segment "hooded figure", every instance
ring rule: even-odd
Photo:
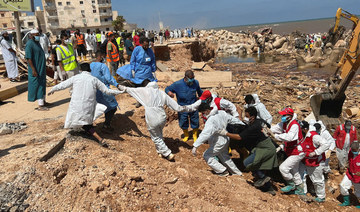
[[[198,147],[208,141],[209,145],[209,149],[204,152],[203,157],[204,159],[217,175],[224,176],[230,175],[228,174],[230,173],[242,176],[242,172],[238,169],[230,157],[228,150],[230,141],[229,137],[220,134],[221,131],[226,128],[227,124],[240,124],[245,125],[240,120],[230,115],[224,111],[219,111],[214,115],[210,115],[211,109],[209,105],[203,102],[199,107],[199,112],[202,112],[204,116],[207,116],[207,121],[204,128],[199,137],[193,145],[192,155],[196,156],[196,152]],[[215,159],[218,158],[219,160]]]
[[[223,110],[231,115],[236,118],[239,118],[239,114],[237,110],[237,107],[231,102],[225,99],[217,97],[217,96],[213,94],[208,90],[205,90],[200,97],[196,102],[189,106],[187,107],[191,107],[192,111],[196,111],[201,104],[202,102],[207,103],[209,103],[212,109],[210,115],[215,115],[219,110]]]
[[[272,117],[271,115],[266,108],[264,104],[260,102],[259,97],[257,94],[250,94],[252,95],[247,95],[245,98],[246,105],[245,106],[244,105],[245,109],[250,107],[252,106],[256,108],[258,113],[258,117],[256,118],[260,118],[267,122],[267,123],[271,125],[272,121]]]
[[[180,106],[163,91],[159,90],[158,86],[156,82],[149,82],[146,87],[135,88],[131,88],[119,85],[119,89],[124,91],[130,94],[134,98],[142,105],[145,107],[145,118],[148,130],[155,145],[157,153],[161,155],[169,160],[173,160],[175,156],[171,152],[164,142],[163,137],[163,129],[166,123],[166,113],[164,107],[166,105],[172,109],[178,112],[183,112],[187,111],[187,108],[183,106]]]
[[[310,120],[309,124],[314,126],[315,128],[317,133],[326,141],[329,146],[329,149],[325,152],[326,160],[321,162],[320,164],[323,168],[324,175],[325,174],[327,174],[331,172],[331,170],[329,164],[331,152],[335,150],[336,144],[335,145],[335,140],[326,128],[326,127],[321,120],[317,122],[314,120]]]

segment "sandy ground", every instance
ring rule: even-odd
[[[178,125],[176,114],[167,109],[168,121],[164,131],[165,142],[176,156],[175,162],[170,162],[158,156],[147,131],[144,116],[144,108],[134,108],[135,100],[127,94],[118,95],[117,99],[120,107],[113,120],[114,133],[106,134],[101,131],[104,116],[95,121],[96,129],[110,145],[109,149],[102,148],[89,137],[81,132],[73,132],[68,135],[69,130],[63,129],[64,120],[69,102],[69,91],[65,90],[46,98],[53,105],[50,111],[42,112],[33,110],[38,104],[27,102],[27,92],[8,100],[14,102],[0,106],[0,123],[9,122],[26,121],[28,128],[14,134],[0,136],[0,204],[1,210],[54,211],[227,211],[355,211],[354,207],[342,207],[336,206],[343,200],[339,194],[338,184],[343,178],[335,171],[328,184],[336,188],[334,194],[327,191],[326,202],[322,204],[302,202],[297,195],[284,195],[278,190],[283,185],[281,181],[274,180],[273,185],[277,192],[276,197],[252,187],[252,175],[246,172],[243,177],[236,176],[222,177],[213,175],[201,155],[208,146],[203,144],[199,149],[197,158],[191,155],[192,140],[186,143],[181,141],[182,132]],[[274,72],[284,70],[283,64],[276,64],[271,67],[259,65],[254,66],[245,64],[236,66],[245,73],[236,72],[235,76],[239,80],[257,76],[253,71],[273,68]],[[64,148],[46,162],[42,162],[38,160],[64,137],[67,138]],[[264,80],[258,82],[262,87],[276,80],[275,76],[264,72],[260,74]],[[238,154],[234,149],[233,158],[236,164],[241,167]],[[286,93],[296,101],[297,92]],[[171,82],[159,82],[162,89]],[[244,81],[238,89],[246,89]],[[277,77],[286,79],[285,74]],[[220,92],[226,93],[226,90],[220,88]],[[278,108],[273,106],[271,112]]]

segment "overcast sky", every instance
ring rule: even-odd
[[[360,14],[360,0],[112,0],[112,7],[130,23],[137,23],[138,27],[158,29],[160,18],[164,25],[173,28],[182,28],[186,27],[205,28],[244,25],[277,22],[334,17],[338,6],[354,14]],[[41,5],[41,0],[35,0],[35,6]],[[90,2],[92,0],[83,0]]]

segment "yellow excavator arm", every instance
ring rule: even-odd
[[[321,120],[325,123],[332,124],[336,124],[338,121],[342,111],[342,107],[346,97],[345,95],[345,91],[350,83],[354,77],[360,65],[360,26],[358,17],[347,12],[339,8],[337,11],[335,23],[334,34],[338,28],[340,19],[342,17],[352,21],[354,24],[351,38],[349,41],[348,46],[345,50],[343,55],[338,64],[338,67],[336,71],[332,77],[331,75],[328,85],[328,92],[312,96],[310,100],[310,104],[312,108],[314,114],[317,120]]]
[[[351,21],[356,25],[358,24],[359,18],[356,16],[346,11],[341,8],[338,8],[335,19],[335,25],[333,30],[333,34],[334,32],[335,34],[338,29],[341,17],[343,17]]]

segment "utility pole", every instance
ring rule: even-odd
[[[14,11],[15,26],[16,30],[16,34],[17,48],[20,49],[22,48],[21,30],[19,15],[19,12],[18,11]]]

